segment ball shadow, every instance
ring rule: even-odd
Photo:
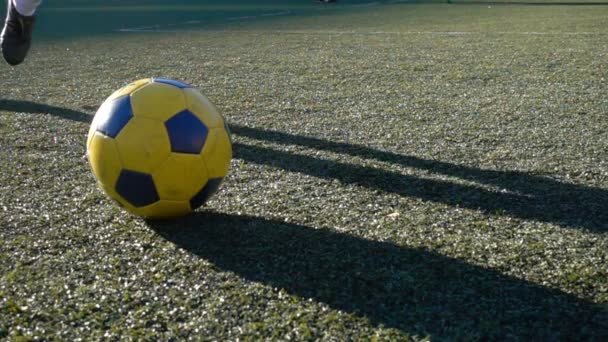
[[[195,255],[211,262],[222,270],[233,272],[244,279],[283,289],[294,295],[325,303],[333,308],[368,318],[374,325],[391,327],[407,332],[443,339],[472,338],[486,339],[567,340],[608,339],[608,310],[560,291],[543,287],[481,267],[476,266],[420,248],[410,248],[386,242],[372,241],[326,229],[321,229],[257,217],[229,215],[211,212],[198,212],[191,216],[175,222],[149,222],[150,227],[167,240]]]

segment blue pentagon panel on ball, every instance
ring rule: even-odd
[[[165,84],[172,85],[181,89],[190,88],[192,88],[192,86],[186,83],[179,81],[170,79],[158,78],[153,78],[152,81],[157,83],[161,83]]]
[[[129,96],[123,96],[103,105],[96,115],[100,115],[97,125],[96,130],[109,137],[115,138],[122,129],[129,121],[133,116],[131,104]]]
[[[143,207],[154,203],[160,200],[152,176],[144,173],[128,170],[122,170],[115,187],[117,193],[123,197],[128,202],[135,207]]]
[[[172,151],[178,153],[196,154],[200,153],[204,145],[208,135],[208,129],[205,124],[198,119],[194,114],[187,110],[184,110],[171,118],[165,122],[165,126],[169,135]]]
[[[210,197],[217,192],[222,182],[223,178],[213,178],[208,180],[206,184],[190,201],[190,205],[193,210],[205,204]]]

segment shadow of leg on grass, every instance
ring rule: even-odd
[[[583,340],[608,338],[608,311],[560,291],[542,287],[480,267],[475,266],[422,249],[408,248],[389,243],[371,241],[332,231],[248,216],[234,216],[202,211],[177,222],[150,222],[151,227],[159,234],[179,247],[215,264],[220,269],[233,272],[245,279],[284,289],[291,294],[325,303],[333,308],[368,318],[373,324],[391,327],[410,333],[450,339]]]
[[[445,175],[500,188],[502,192],[487,190],[479,187],[438,180],[424,179],[383,170],[301,156],[257,146],[234,143],[235,158],[282,168],[288,171],[305,173],[317,177],[337,179],[345,183],[355,184],[384,191],[440,203],[493,213],[497,213],[520,218],[552,223],[571,228],[581,228],[596,232],[608,232],[608,190],[579,185],[569,184],[523,172],[486,170],[477,168],[393,153],[354,144],[343,143],[238,125],[230,125],[232,132],[236,135],[287,145],[294,145],[385,162],[427,171],[433,174]],[[44,113],[71,120],[89,123],[93,116],[79,111],[32,102],[0,99],[0,110],[31,113]]]
[[[424,159],[370,148],[360,145],[342,143],[231,124],[231,129],[234,134],[285,145],[295,145],[399,165],[427,171],[433,174],[445,175],[500,188],[501,192],[488,190],[475,186],[458,184],[446,181],[425,179],[377,169],[301,156],[267,148],[235,143],[235,157],[256,163],[271,165],[291,171],[305,173],[317,177],[337,179],[345,183],[355,184],[401,195],[415,197],[425,200],[473,209],[480,209],[489,213],[499,213],[515,217],[553,223],[569,228],[582,228],[597,232],[608,232],[608,190],[559,182],[546,177],[532,175],[524,172],[487,170],[444,162]]]
[[[90,123],[92,120],[93,116],[80,111],[59,107],[28,101],[23,101],[4,99],[0,99],[0,110],[37,114],[49,114],[54,116],[79,122]]]

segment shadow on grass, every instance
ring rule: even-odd
[[[180,247],[211,262],[221,269],[232,272],[248,280],[283,289],[302,298],[310,298],[327,304],[333,308],[367,318],[376,326],[384,325],[410,333],[431,336],[438,339],[471,340],[521,339],[526,340],[604,340],[608,337],[608,311],[560,291],[542,287],[480,267],[475,266],[422,249],[408,248],[389,243],[367,240],[329,230],[247,216],[235,216],[209,212],[200,212],[176,222],[148,222],[158,234]]]
[[[368,159],[396,164],[407,167],[429,171],[430,173],[454,177],[500,188],[502,192],[486,190],[476,186],[457,184],[448,181],[425,179],[384,170],[302,156],[263,147],[234,143],[235,157],[256,163],[270,165],[290,171],[304,173],[317,177],[337,179],[344,183],[355,184],[392,193],[455,206],[482,210],[486,212],[552,223],[567,227],[578,227],[597,232],[608,232],[608,190],[564,183],[547,178],[516,171],[501,171],[487,170],[444,162],[425,159],[378,150],[359,145],[343,143],[236,125],[231,125],[232,132],[237,135],[287,145],[295,145]]]
[[[36,114],[49,114],[54,116],[79,122],[90,123],[92,120],[93,116],[80,111],[59,107],[27,101],[22,101],[6,99],[0,99],[0,110]]]
[[[559,182],[548,178],[515,171],[503,171],[487,170],[393,153],[370,148],[360,145],[343,143],[238,125],[231,125],[232,134],[287,145],[294,145],[372,160],[376,160],[427,171],[433,174],[449,176],[497,187],[503,191],[492,191],[475,186],[458,184],[446,181],[420,178],[390,171],[298,155],[258,146],[234,143],[235,158],[273,166],[293,172],[301,172],[317,177],[335,179],[345,183],[359,185],[405,196],[502,215],[557,224],[564,227],[587,229],[594,232],[608,232],[608,190]],[[92,120],[92,115],[69,109],[31,102],[0,99],[0,110],[31,113],[46,113],[67,119],[88,123]]]
[[[188,251],[246,279],[284,289],[292,294],[326,303],[333,308],[367,318],[374,324],[396,328],[411,333],[451,339],[608,340],[608,313],[606,309],[557,290],[549,289],[490,270],[445,257],[427,250],[402,247],[394,244],[367,240],[331,231],[248,216],[233,216],[214,213],[197,213],[178,222],[149,222],[150,226],[163,237]],[[359,146],[234,125],[232,129],[235,134],[282,144],[293,144],[397,164],[502,187],[518,193],[495,193],[473,187],[436,180],[423,179],[368,167],[340,163],[239,143],[234,144],[236,158],[283,168],[288,171],[300,172],[432,201],[492,211],[503,211],[508,215],[600,231],[606,228],[607,191],[600,189],[571,185],[519,172],[491,171],[396,154]],[[0,100],[0,110],[33,113],[45,113],[72,120],[89,123],[92,116],[82,112],[24,101]]]

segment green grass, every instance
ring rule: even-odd
[[[387,5],[368,7],[344,7],[273,18],[173,26],[174,22],[147,21],[162,32],[114,32],[110,24],[68,36],[60,30],[37,36],[31,56],[20,68],[0,67],[0,339],[17,340],[131,339],[172,340],[206,338],[216,340],[294,339],[299,340],[606,340],[608,336],[608,131],[606,87],[607,7],[549,7],[417,5]],[[84,156],[87,127],[98,105],[116,88],[135,79],[154,76],[180,79],[195,85],[217,105],[232,125],[235,155],[230,175],[207,207],[182,220],[150,223],[125,213],[99,191]],[[51,8],[41,28],[69,14]]]

